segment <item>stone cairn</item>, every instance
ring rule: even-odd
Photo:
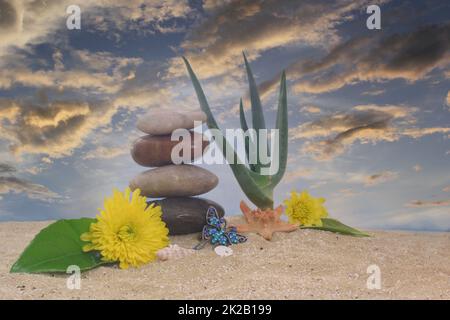
[[[135,162],[142,166],[156,168],[145,171],[136,176],[130,183],[131,190],[140,189],[143,196],[150,197],[149,204],[154,203],[161,206],[163,212],[162,217],[168,228],[171,235],[177,235],[201,232],[206,222],[205,216],[208,208],[213,205],[220,215],[224,216],[224,210],[220,205],[210,200],[201,198],[195,196],[208,192],[215,188],[218,183],[218,177],[209,171],[191,164],[173,164],[171,156],[172,150],[180,141],[171,141],[171,133],[177,129],[189,129],[191,136],[191,162],[202,155],[209,143],[203,140],[200,133],[193,133],[194,121],[205,122],[207,117],[202,111],[182,112],[155,110],[138,119],[137,128],[147,134],[137,139],[132,146],[131,154]],[[203,142],[195,144],[194,138]],[[183,156],[182,150],[179,156]]]

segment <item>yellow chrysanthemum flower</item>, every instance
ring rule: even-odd
[[[303,226],[322,226],[322,222],[321,218],[324,218],[328,216],[328,213],[323,205],[326,199],[322,198],[315,198],[310,195],[307,191],[304,191],[300,194],[294,191],[291,194],[291,198],[284,201],[286,208],[285,212],[289,219],[289,222],[293,224],[299,224]]]
[[[115,189],[112,197],[105,199],[104,208],[97,217],[97,222],[90,224],[90,231],[81,235],[81,240],[91,242],[83,247],[83,251],[97,250],[101,253],[103,261],[118,262],[121,269],[127,269],[129,266],[138,267],[156,259],[156,252],[169,244],[168,231],[165,224],[161,219],[161,207],[153,205],[147,207],[146,198],[140,195],[140,190],[136,189],[133,193],[130,202],[130,195],[131,191],[128,187],[123,193]]]

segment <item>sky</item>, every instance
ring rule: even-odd
[[[249,119],[248,90],[241,52],[246,52],[259,86],[268,127],[273,128],[276,115],[277,93],[281,71],[286,70],[288,83],[289,147],[287,174],[275,190],[275,204],[281,204],[291,190],[308,190],[313,196],[325,198],[329,215],[359,228],[450,231],[450,5],[448,1],[388,1],[269,0],[265,1],[182,0],[83,0],[77,4],[75,0],[0,0],[0,221],[26,221],[95,216],[114,188],[125,189],[132,178],[144,169],[132,161],[129,150],[134,140],[143,134],[134,127],[138,118],[151,109],[198,110],[199,105],[181,58],[185,54],[200,79],[213,111],[222,129],[239,127],[239,99],[243,97]],[[227,215],[239,214],[239,201],[246,198],[227,165],[204,165],[219,177],[218,187],[202,197],[214,200],[225,207]],[[368,30],[366,8],[374,3],[381,7],[381,30]],[[66,7],[76,4],[81,10],[81,29],[68,30]]]

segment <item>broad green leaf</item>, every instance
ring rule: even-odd
[[[337,220],[329,218],[323,218],[322,221],[323,225],[320,227],[313,226],[311,227],[300,227],[303,229],[314,229],[328,231],[337,233],[345,235],[348,235],[360,237],[369,237],[369,235],[368,234],[351,227],[346,225],[342,223]]]
[[[100,254],[93,252],[82,252],[82,245],[87,244],[80,239],[81,234],[88,231],[91,223],[96,221],[95,219],[85,218],[80,219],[60,220],[46,227],[38,233],[12,267],[10,272],[15,273],[21,272],[26,273],[65,272],[70,265],[77,265],[81,271],[88,270],[106,263],[100,260]]]

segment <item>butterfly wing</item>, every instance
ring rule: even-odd
[[[218,229],[225,230],[226,228],[226,223],[225,219],[220,217],[216,209],[212,206],[210,206],[207,211],[206,216],[206,221],[207,225],[214,227]]]
[[[226,233],[227,239],[229,240],[229,244],[236,244],[243,243],[247,241],[247,237],[237,233],[235,227],[231,227]]]
[[[206,223],[207,223],[204,227],[202,231],[202,239],[210,241],[214,245],[228,245],[230,244],[226,229],[226,223],[225,219],[220,217],[217,212],[217,210],[212,206],[208,208],[206,215]]]
[[[205,225],[203,228],[202,233],[202,238],[203,240],[207,240],[211,239],[212,235],[216,232],[217,232],[217,228],[213,227],[209,225]]]
[[[239,234],[236,235],[238,242],[239,243],[243,243],[247,241],[247,237],[243,235]]]

